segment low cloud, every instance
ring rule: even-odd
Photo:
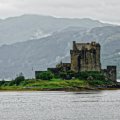
[[[109,0],[91,0],[93,1],[87,0],[43,0],[22,0],[0,0],[0,18],[4,18],[14,16],[16,16],[24,14],[34,14],[49,15],[57,17],[61,17],[78,18],[87,18],[96,19],[101,21],[120,24],[120,18],[118,17],[120,13],[120,1],[118,0],[111,1]]]

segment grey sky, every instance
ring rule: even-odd
[[[35,14],[48,15],[57,17],[80,18],[87,18],[96,19],[104,22],[115,23],[120,24],[120,0],[0,0],[0,18],[3,19],[8,17],[17,16],[24,14]]]

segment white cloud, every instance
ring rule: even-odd
[[[120,12],[120,1],[118,0],[97,0],[59,0],[0,0],[0,18],[4,18],[12,16],[16,16],[24,14],[36,14],[49,15],[59,17],[63,17],[78,18],[82,18],[86,17],[89,18],[96,19],[107,22],[119,23],[120,25],[120,20],[119,16]]]

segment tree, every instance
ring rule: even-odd
[[[25,80],[25,79],[22,73],[18,73],[20,74],[14,79],[16,80],[14,80],[16,85],[19,85],[20,83],[21,82]]]
[[[4,81],[3,79],[0,83],[0,86],[6,83],[5,79]]]
[[[48,70],[47,72],[43,72],[39,75],[39,79],[45,80],[49,80],[53,78],[54,76],[51,71]]]
[[[22,73],[20,73],[16,75],[17,77],[16,76],[15,80],[10,81],[9,85],[11,86],[15,84],[17,85],[21,84],[19,83],[25,80],[25,79]]]

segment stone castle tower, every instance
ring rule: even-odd
[[[76,43],[74,40],[73,43],[73,50],[70,51],[71,57],[71,70],[76,71],[74,72],[83,71],[96,71],[100,72],[101,68],[100,57],[100,44],[95,42],[89,43]]]

